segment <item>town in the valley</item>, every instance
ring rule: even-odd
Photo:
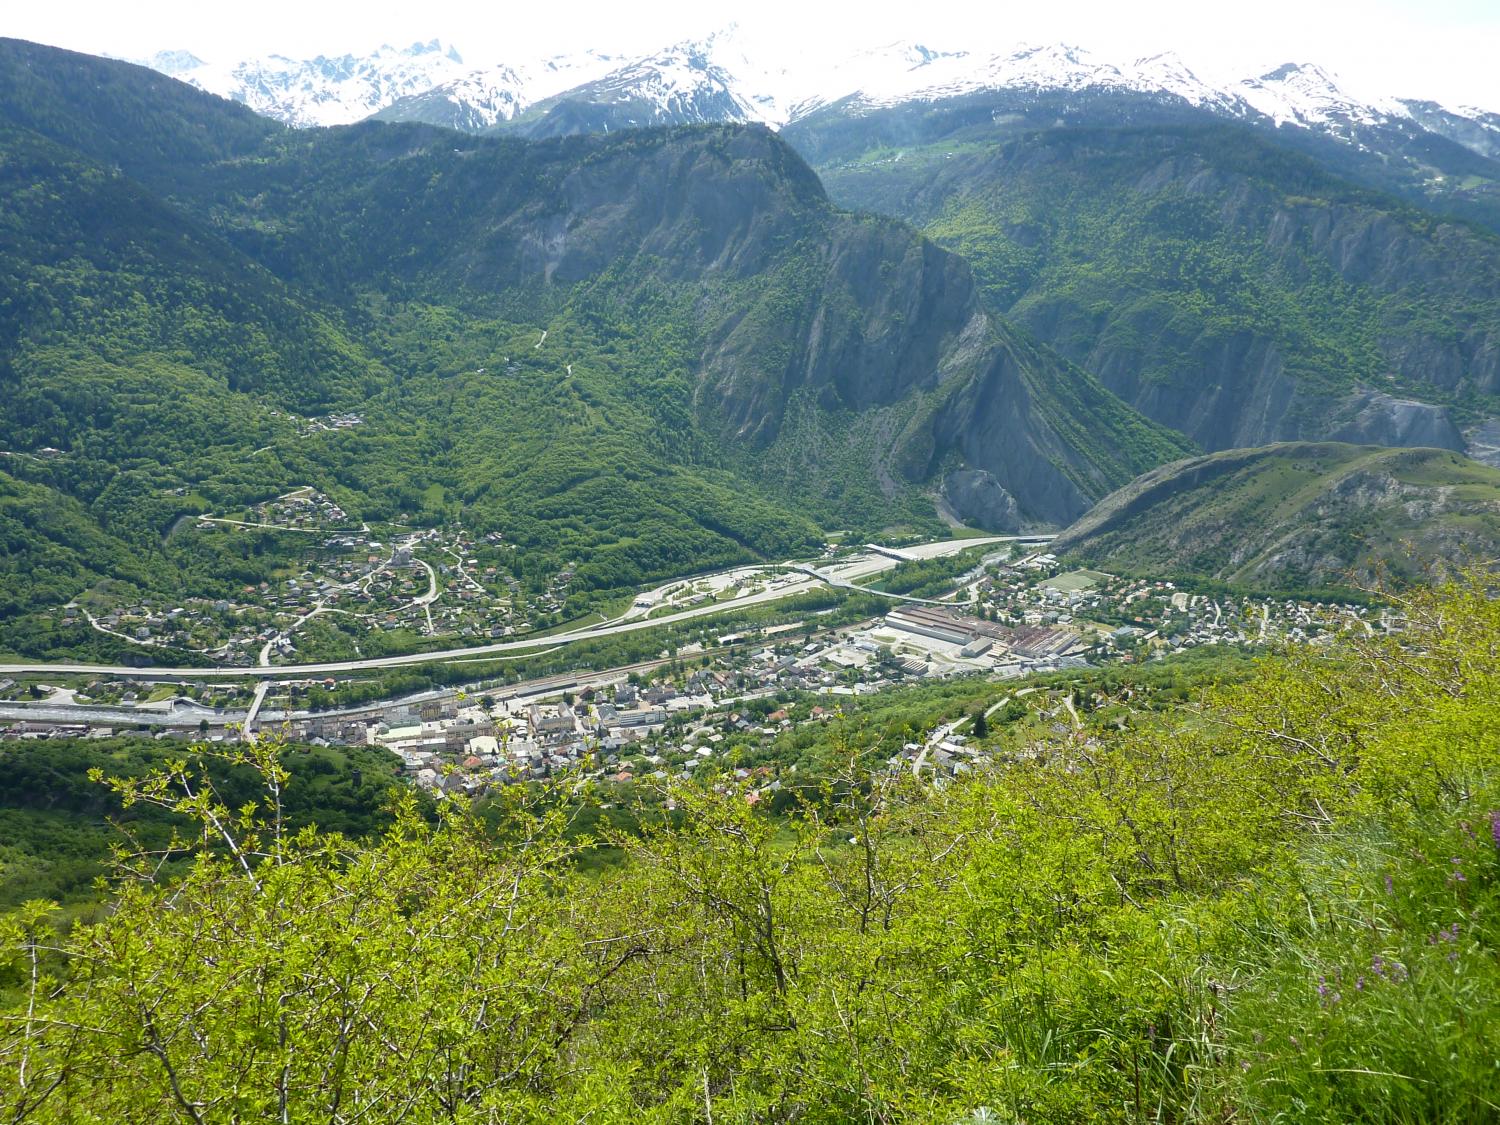
[[[145,672],[108,676],[11,675],[0,679],[0,738],[103,737],[149,731],[157,737],[208,741],[244,738],[247,715],[297,741],[379,745],[399,756],[409,777],[435,793],[476,790],[581,769],[612,782],[691,775],[711,764],[775,786],[755,748],[793,737],[800,726],[837,721],[858,699],[898,685],[973,676],[995,681],[1002,703],[1058,730],[1077,717],[1066,694],[1031,685],[1037,676],[1106,664],[1163,661],[1196,649],[1245,650],[1326,643],[1346,629],[1372,634],[1395,626],[1389,610],[1370,605],[1215,594],[1156,580],[1069,568],[1046,549],[1045,537],[1004,543],[995,537],[911,549],[832,547],[817,563],[750,568],[680,580],[640,594],[619,617],[592,628],[598,631],[703,615],[712,636],[627,668],[589,669],[522,683],[482,682],[341,709],[310,710],[309,691],[336,683],[333,675],[250,681],[183,674],[157,683]],[[296,623],[320,611],[359,615],[373,625],[441,623],[459,640],[515,637],[516,594],[470,538],[431,529],[395,543],[364,539],[368,531],[330,530],[343,516],[327,498],[308,493],[264,505],[256,516],[355,544],[359,564],[338,565],[252,603],[264,624],[218,647],[228,663],[267,663],[296,655]],[[887,596],[885,611],[853,623],[824,628],[817,616],[712,633],[712,614],[821,585],[848,592],[879,591]],[[938,729],[908,742],[892,766],[952,773],[977,765],[958,729]],[[902,572],[947,558],[947,575],[898,594]],[[132,631],[144,643],[174,626],[137,626],[123,613],[102,617],[100,626]],[[169,607],[164,618],[187,631],[200,616],[188,607]],[[591,635],[584,628],[558,639]]]

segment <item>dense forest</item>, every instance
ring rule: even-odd
[[[1487,577],[1403,599],[1404,632],[1387,638],[1347,634],[1337,650],[1266,659],[1186,703],[1039,737],[996,767],[935,788],[879,768],[903,730],[835,725],[781,814],[750,804],[734,780],[642,787],[633,802],[602,809],[577,780],[505,788],[482,808],[448,799],[433,820],[408,797],[396,801],[389,827],[368,842],[292,826],[282,813],[301,781],[268,744],[231,751],[236,769],[258,771],[263,795],[254,803],[199,787],[194,765],[173,762],[109,782],[118,799],[180,817],[188,863],[166,875],[151,848],[123,862],[108,912],[64,927],[52,906],[32,902],[5,917],[4,1111],[15,1121],[441,1120],[1172,1121],[1472,1122],[1495,1116],[1500,883],[1500,684],[1491,654],[1500,642],[1500,600]]]

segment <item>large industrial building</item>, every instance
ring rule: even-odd
[[[992,652],[997,656],[1006,653],[1027,661],[1050,661],[1066,655],[1082,646],[1080,639],[1073,631],[1045,626],[1027,627],[1015,629],[952,609],[930,606],[906,605],[893,610],[885,617],[888,626],[916,635],[960,646],[962,657],[973,657]]]

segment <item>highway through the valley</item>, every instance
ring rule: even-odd
[[[544,698],[564,692],[604,687],[627,680],[630,674],[650,671],[672,663],[674,658],[669,656],[603,669],[582,669],[501,686],[460,685],[431,689],[393,700],[386,700],[333,709],[287,711],[265,710],[262,706],[273,681],[261,681],[249,709],[220,711],[189,704],[167,710],[44,701],[0,701],[0,722],[27,721],[46,724],[81,724],[122,728],[150,727],[183,730],[197,730],[205,718],[215,726],[238,727],[242,741],[253,741],[256,732],[296,719],[371,721],[381,716],[394,702],[413,707],[428,701],[450,699],[471,692],[504,701]],[[703,649],[695,656],[717,656],[753,642],[747,639],[736,644]],[[824,632],[835,634],[850,627],[842,626]]]
[[[213,680],[280,680],[335,677],[384,668],[405,667],[515,653],[588,641],[636,631],[667,626],[779,600],[807,592],[823,584],[854,591],[865,590],[852,581],[895,567],[899,562],[942,557],[975,547],[1005,543],[1042,544],[1053,536],[990,536],[936,541],[902,549],[869,549],[863,554],[821,568],[797,563],[759,569],[768,574],[780,572],[791,579],[745,596],[688,608],[665,617],[622,618],[545,636],[434,651],[346,661],[260,666],[217,666],[190,668],[95,664],[79,662],[0,663],[0,676],[89,675],[166,682]]]

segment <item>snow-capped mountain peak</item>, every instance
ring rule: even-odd
[[[634,103],[645,107],[644,121],[676,123],[704,120],[739,121],[764,121],[768,118],[760,106],[738,94],[733,77],[714,64],[704,44],[687,43],[638,59],[596,81],[588,89],[591,100],[604,105]]]
[[[434,113],[433,122],[471,131],[481,131],[513,118],[525,108],[526,77],[512,67],[501,65],[470,73],[382,108],[376,116],[392,120],[423,120],[423,116],[415,110],[415,104],[444,105],[445,109]]]
[[[1394,99],[1365,99],[1350,93],[1336,76],[1313,63],[1285,63],[1261,75],[1241,80],[1235,92],[1249,105],[1279,126],[1286,124],[1302,126],[1375,125],[1383,120],[1410,116],[1404,106]]]
[[[910,100],[930,101],[988,90],[1056,90],[1115,89],[1151,94],[1172,94],[1195,106],[1227,104],[1231,99],[1224,92],[1202,81],[1175,54],[1165,53],[1123,64],[1107,61],[1082,48],[1066,44],[1025,45],[1007,52],[975,57],[966,53],[936,54],[900,74],[891,73],[861,85],[855,96],[872,107]]]
[[[1176,95],[1194,106],[1211,106],[1226,107],[1233,100],[1232,95],[1204,81],[1174,52],[1167,52],[1136,60],[1129,70],[1132,77],[1132,86],[1139,92],[1163,92]]]
[[[804,80],[786,115],[789,120],[795,120],[823,106],[852,95],[862,94],[867,100],[877,98],[883,93],[899,98],[902,92],[922,87],[933,68],[954,67],[962,60],[970,58],[968,52],[943,52],[913,41],[897,41],[866,50],[858,51],[804,75]]]
[[[150,68],[171,77],[177,77],[205,66],[204,61],[187,50],[162,50],[146,60],[139,60],[139,64]]]
[[[598,80],[620,65],[623,58],[591,50],[575,55],[555,56],[528,63],[499,64],[465,73],[424,91],[398,98],[375,114],[382,119],[420,121],[479,132],[512,120],[536,103],[563,92]]]
[[[192,85],[237,100],[260,112],[295,126],[320,126],[352,123],[361,120],[403,96],[419,93],[467,72],[462,57],[454,47],[435,39],[401,48],[385,45],[369,55],[318,56],[304,61],[273,55],[225,66],[202,62],[183,51],[163,52],[147,63]]]

